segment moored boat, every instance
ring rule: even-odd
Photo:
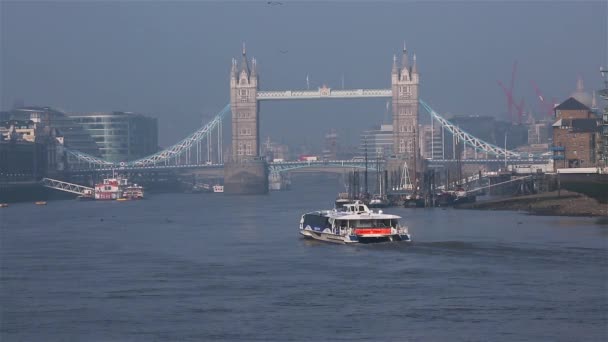
[[[124,189],[122,198],[133,199],[143,199],[144,197],[144,190],[142,186],[135,184],[131,185],[129,185]]]
[[[213,192],[216,193],[223,193],[224,191],[224,186],[222,185],[214,185],[213,188]]]
[[[127,178],[119,177],[111,178],[103,179],[103,182],[95,185],[93,195],[95,200],[116,200],[124,198],[125,199],[144,199],[144,190],[142,186],[135,184],[130,184]],[[86,193],[79,197],[80,200],[88,200],[90,195],[91,194]]]
[[[403,226],[399,223],[400,216],[382,213],[382,211],[374,212],[359,200],[353,203],[345,204],[342,209],[324,210],[307,213],[302,216],[300,222],[300,234],[305,237],[328,242],[347,244],[352,243],[368,243],[394,241],[412,241],[407,227]]]
[[[390,204],[387,198],[386,198],[379,196],[375,196],[369,201],[368,206],[370,208],[385,208],[389,206]]]
[[[94,194],[95,200],[115,200],[122,197],[124,187],[128,186],[127,185],[127,179],[118,177],[119,178],[111,178],[103,179],[103,182],[95,185]]]
[[[78,200],[83,201],[91,201],[95,200],[94,193],[94,191],[86,189],[83,193],[77,197]]]

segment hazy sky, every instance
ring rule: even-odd
[[[421,74],[421,97],[442,113],[495,115],[504,118],[506,100],[496,81],[509,83],[512,64],[517,59],[519,67],[515,87],[516,98],[524,97],[530,109],[536,110],[538,106],[530,80],[536,81],[545,96],[563,100],[574,90],[577,75],[582,75],[587,91],[602,85],[598,67],[607,64],[607,1],[543,2],[450,1],[442,2],[373,2],[361,1],[299,2],[281,0],[282,5],[270,5],[265,1],[229,2],[185,1],[181,2],[157,1],[87,1],[1,2],[0,109],[9,109],[17,98],[29,105],[48,105],[72,112],[121,110],[139,112],[160,118],[160,143],[165,146],[177,141],[198,127],[204,116],[211,117],[229,102],[229,74],[231,58],[240,56],[242,41],[246,42],[248,55],[257,57],[262,90],[302,89],[306,87],[306,73],[314,87],[324,83],[340,89],[343,74],[346,88],[389,88],[392,55],[399,52],[405,39],[409,50],[416,53]],[[323,134],[334,126],[345,142],[353,142],[361,130],[383,120],[386,100],[376,100],[272,102],[261,103],[261,135],[292,144],[305,143],[320,146]]]

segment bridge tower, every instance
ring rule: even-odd
[[[243,44],[241,65],[239,70],[236,59],[232,59],[232,66],[230,74],[230,100],[232,115],[232,152],[225,164],[224,173],[225,193],[248,194],[268,193],[268,173],[265,161],[259,157],[259,108],[257,98],[258,84],[257,63],[254,57],[251,61],[251,69],[247,58],[245,45]]]
[[[401,65],[398,67],[397,56],[393,56],[393,63],[391,75],[393,119],[393,151],[402,168],[404,160],[407,163],[412,183],[417,185],[416,169],[420,169],[421,162],[418,145],[418,111],[419,89],[419,75],[416,62],[416,57],[414,54],[412,66],[410,64],[407,50],[404,42]]]

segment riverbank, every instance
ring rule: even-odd
[[[536,215],[567,216],[579,216],[608,217],[608,205],[601,203],[594,199],[579,193],[563,190],[559,193],[556,191],[532,195],[502,198],[463,204],[455,207],[461,209],[498,210],[502,210],[525,211],[531,214]]]

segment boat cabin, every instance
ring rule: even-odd
[[[342,203],[342,208],[336,208],[340,211],[345,212],[351,214],[367,214],[371,213],[371,211],[363,202],[359,201],[354,201],[356,202],[352,202]]]
[[[352,214],[359,214],[372,213],[369,209],[365,204],[360,201],[355,201],[354,203],[344,204],[343,207],[343,211]]]

